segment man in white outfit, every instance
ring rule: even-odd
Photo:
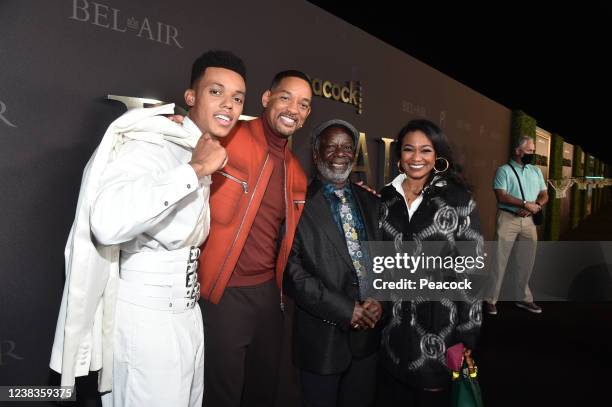
[[[190,87],[185,93],[185,100],[190,109],[182,127],[159,115],[173,113],[173,105],[131,111],[112,123],[85,170],[76,216],[66,249],[66,283],[50,367],[62,374],[62,385],[73,385],[75,376],[87,374],[89,370],[100,370],[99,385],[103,406],[201,406],[203,394],[204,339],[201,313],[197,303],[199,288],[197,277],[199,247],[208,236],[210,216],[209,210],[210,174],[223,167],[227,159],[226,152],[217,139],[228,135],[242,112],[245,95],[245,69],[241,59],[225,51],[210,51],[194,61]]]

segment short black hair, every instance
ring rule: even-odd
[[[303,72],[298,70],[286,70],[278,73],[274,76],[270,85],[270,90],[274,90],[280,83],[284,78],[290,77],[294,77],[302,79],[310,85],[311,81],[309,76]]]
[[[191,79],[190,86],[193,88],[195,84],[204,74],[205,70],[209,67],[223,68],[231,70],[239,74],[246,81],[246,68],[244,62],[234,54],[228,51],[218,50],[212,50],[204,53],[198,58],[194,62],[192,66]]]

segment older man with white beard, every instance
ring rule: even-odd
[[[381,304],[368,296],[365,278],[368,272],[366,247],[362,242],[381,239],[377,219],[380,203],[376,196],[349,181],[359,134],[351,124],[341,120],[329,120],[313,130],[313,158],[318,175],[309,186],[304,211],[300,220],[284,276],[284,287],[287,294],[295,299],[294,348],[293,362],[300,370],[300,374],[304,406],[370,406],[374,400],[376,365],[376,355],[380,341]]]

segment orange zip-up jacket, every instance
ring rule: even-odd
[[[212,179],[210,202],[211,219],[210,232],[207,240],[202,246],[199,269],[199,279],[201,286],[201,296],[214,303],[218,303],[233,272],[259,208],[273,169],[264,132],[262,118],[239,122],[231,134],[221,140],[222,145],[227,149],[228,162],[222,170],[213,174]],[[304,206],[307,187],[307,179],[299,162],[288,147],[285,151],[285,220],[281,233],[283,237],[278,254],[275,273],[278,286],[282,288],[282,276],[291,248],[297,225]]]

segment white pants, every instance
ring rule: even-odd
[[[203,395],[204,355],[204,343],[202,317],[199,305],[182,313],[154,310],[118,300],[115,318],[114,346],[113,391],[102,396],[102,406],[107,407],[197,407],[201,407]]]
[[[171,252],[133,254],[128,258],[122,258],[122,268],[115,314],[114,334],[113,389],[102,396],[103,407],[202,407],[204,380],[204,337],[202,315],[196,299],[190,301],[193,306],[189,308],[184,297],[191,295],[200,288],[194,286],[198,261],[191,262],[188,269],[186,260],[189,256],[189,248]]]

